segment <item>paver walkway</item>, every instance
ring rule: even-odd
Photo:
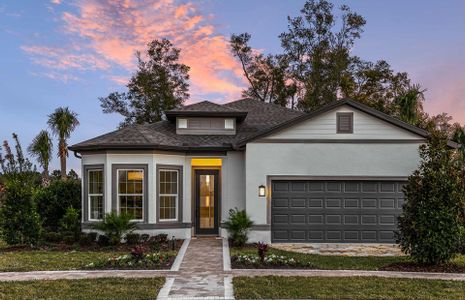
[[[60,271],[9,272],[0,272],[0,281],[12,281],[70,279],[113,277],[153,277],[162,276],[167,278],[165,285],[158,295],[158,299],[233,299],[232,276],[265,276],[269,275],[286,276],[306,276],[337,277],[360,276],[371,276],[393,278],[407,278],[453,280],[465,281],[465,274],[449,273],[398,272],[384,271],[342,270],[296,270],[274,269],[261,270],[255,269],[230,269],[228,251],[224,251],[223,244],[227,250],[227,243],[221,239],[215,238],[199,238],[186,241],[189,245],[180,264],[175,262],[179,268],[173,268],[173,270],[126,270]]]
[[[168,277],[164,290],[161,291],[158,299],[220,299],[233,298],[229,293],[229,284],[230,278],[223,272],[223,254],[222,239],[214,238],[199,238],[191,240],[184,257],[179,270],[176,275]]]

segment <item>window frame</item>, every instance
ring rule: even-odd
[[[131,219],[131,221],[135,222],[139,222],[144,221],[144,213],[145,209],[144,205],[145,195],[145,170],[141,168],[118,168],[116,173],[117,181],[116,193],[118,206],[118,214],[122,213],[121,212],[120,195],[136,197],[137,196],[142,196],[142,218],[140,219]],[[119,179],[119,175],[121,171],[127,171],[125,172],[134,171],[138,172],[141,171],[142,173],[142,192],[141,194],[131,193],[132,194],[126,193],[120,193],[119,189],[120,185]]]
[[[354,113],[352,112],[337,112],[336,115],[336,133],[339,134],[353,134],[354,130]],[[350,120],[350,129],[348,130],[341,130],[340,127],[340,118],[344,116],[348,116]]]
[[[182,208],[183,202],[183,165],[173,165],[157,164],[156,167],[156,222],[165,224],[168,223],[181,223],[183,218],[183,206]],[[166,195],[171,196],[174,194],[160,194],[160,171],[176,171],[178,178],[177,185],[176,208],[176,219],[161,219],[160,216],[161,205],[160,196]]]
[[[85,183],[86,184],[87,198],[87,220],[91,222],[98,222],[103,220],[103,216],[105,215],[105,196],[104,198],[105,190],[104,169],[102,168],[97,167],[93,168],[86,168],[86,173],[87,179]],[[96,172],[94,171],[98,171],[102,172],[102,193],[90,193],[89,189],[90,181],[90,172]],[[98,219],[92,218],[91,215],[91,206],[92,208],[91,201],[91,197],[94,196],[101,196],[102,198],[102,218]]]
[[[159,199],[163,196],[171,197],[175,197],[175,218],[167,219],[162,219],[160,216],[159,221],[162,222],[174,222],[178,221],[178,217],[179,203],[178,205],[179,197],[179,170],[175,169],[161,168],[158,171],[157,176],[161,177],[160,174],[162,172],[175,172],[176,174],[177,179],[176,184],[177,189],[176,190],[176,194],[163,194],[160,192],[158,194],[159,202],[160,204],[158,208],[158,214],[161,215],[160,211],[162,207],[161,206],[161,199]],[[161,181],[159,178],[157,187],[160,191],[160,188]]]

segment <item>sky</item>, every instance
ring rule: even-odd
[[[157,38],[169,38],[181,51],[181,61],[190,66],[190,103],[205,100],[223,103],[239,98],[241,91],[246,85],[240,66],[229,51],[228,40],[232,33],[250,32],[252,47],[265,53],[281,53],[278,35],[286,30],[288,16],[296,16],[305,2],[301,0],[202,0],[196,1],[174,0],[0,0],[0,140],[11,139],[11,133],[17,133],[25,149],[39,130],[47,128],[47,115],[59,106],[67,106],[79,115],[80,124],[69,141],[69,145],[114,130],[122,119],[119,115],[102,114],[98,99],[114,91],[124,91],[127,80],[135,69],[134,52],[145,48],[148,41]],[[393,0],[387,1],[357,0],[347,1],[333,0],[334,5],[347,4],[366,19],[367,23],[361,39],[357,42],[352,52],[366,60],[387,60],[395,70],[408,72],[413,81],[427,89],[425,108],[428,113],[435,114],[446,112],[459,122],[465,123],[465,0]],[[70,154],[68,167],[80,171],[80,162]],[[55,156],[50,169],[59,169],[59,160]]]

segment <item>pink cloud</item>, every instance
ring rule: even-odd
[[[191,67],[191,94],[201,96],[210,93],[219,93],[228,98],[238,97],[244,84],[241,68],[239,64],[230,53],[228,39],[217,32],[217,28],[211,23],[212,17],[203,14],[199,9],[198,5],[191,2],[184,3],[174,0],[163,0],[159,1],[147,0],[126,0],[122,1],[108,0],[77,0],[75,4],[76,8],[75,12],[64,12],[62,16],[63,28],[65,33],[74,45],[78,45],[79,51],[73,50],[55,49],[38,46],[23,47],[23,50],[32,55],[35,62],[42,65],[50,64],[51,68],[67,70],[73,69],[82,70],[92,70],[90,61],[94,63],[93,70],[101,69],[111,73],[114,67],[125,68],[128,72],[133,72],[135,68],[134,52],[138,50],[143,51],[149,41],[154,39],[169,38],[181,51],[181,60]]]

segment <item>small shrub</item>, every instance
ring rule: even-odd
[[[266,260],[265,259],[268,249],[268,244],[260,242],[256,244],[258,252],[258,255],[262,263]]]
[[[140,243],[141,242],[141,238],[140,234],[134,233],[128,233],[125,238],[126,239],[126,243],[130,245],[135,245]]]
[[[131,255],[134,261],[138,262],[145,258],[145,254],[147,251],[147,250],[144,246],[138,245],[139,246],[135,246],[131,251]]]
[[[69,207],[66,211],[65,215],[63,217],[60,221],[60,230],[64,233],[65,233],[69,235],[74,235],[75,239],[75,241],[79,240],[79,239],[81,232],[81,228],[80,215],[78,210],[72,207]]]
[[[51,181],[49,186],[40,188],[34,195],[35,202],[37,203],[37,210],[43,221],[43,227],[56,232],[59,228],[60,221],[63,217],[70,206],[77,210],[80,216],[81,200],[81,185],[80,180],[69,179],[67,180],[56,179]]]
[[[140,242],[143,243],[147,243],[149,241],[150,237],[150,235],[148,234],[141,234],[140,238]]]
[[[111,245],[110,244],[110,238],[108,236],[104,235],[98,235],[97,241],[98,245],[103,247]]]
[[[225,222],[225,226],[227,230],[234,246],[243,246],[247,243],[248,239],[248,233],[253,223],[250,219],[244,209],[240,211],[236,208],[229,211],[229,219]]]
[[[135,258],[132,253],[110,258],[103,260],[89,263],[86,267],[88,269],[153,269],[168,269],[172,264],[175,258],[172,254],[160,253],[151,253],[147,254],[138,252],[136,256],[137,260]]]
[[[79,238],[79,244],[82,246],[91,246],[95,241],[95,237],[92,235],[88,233],[81,233],[80,237]]]
[[[63,242],[67,244],[68,245],[73,245],[76,240],[75,236],[71,234],[68,234],[63,236]]]
[[[126,234],[130,233],[136,229],[136,224],[131,221],[133,215],[125,213],[118,214],[114,211],[110,212],[112,213],[107,213],[104,217],[103,221],[93,225],[93,228],[102,231],[109,239],[111,244],[114,245],[119,244],[123,238]]]
[[[62,235],[60,233],[56,232],[46,232],[43,237],[46,242],[53,243],[58,243],[62,241]]]
[[[42,231],[42,227],[40,217],[37,212],[35,203],[33,199],[34,187],[29,174],[21,173],[7,179],[5,183],[5,191],[2,197],[2,201],[0,211],[0,228],[4,241],[10,245],[19,244],[37,244],[40,238]]]
[[[421,162],[419,168],[409,177],[408,182],[404,189],[405,201],[402,214],[398,218],[398,225],[397,239],[403,251],[411,256],[416,261],[423,264],[435,264],[447,262],[453,257],[458,250],[460,241],[461,213],[464,192],[461,180],[461,169],[454,163],[451,150],[447,146],[446,140],[433,136],[427,145],[421,145],[420,151]]]
[[[97,240],[97,236],[98,236],[97,232],[91,232],[87,233],[87,234],[92,241],[93,242],[95,242]]]

